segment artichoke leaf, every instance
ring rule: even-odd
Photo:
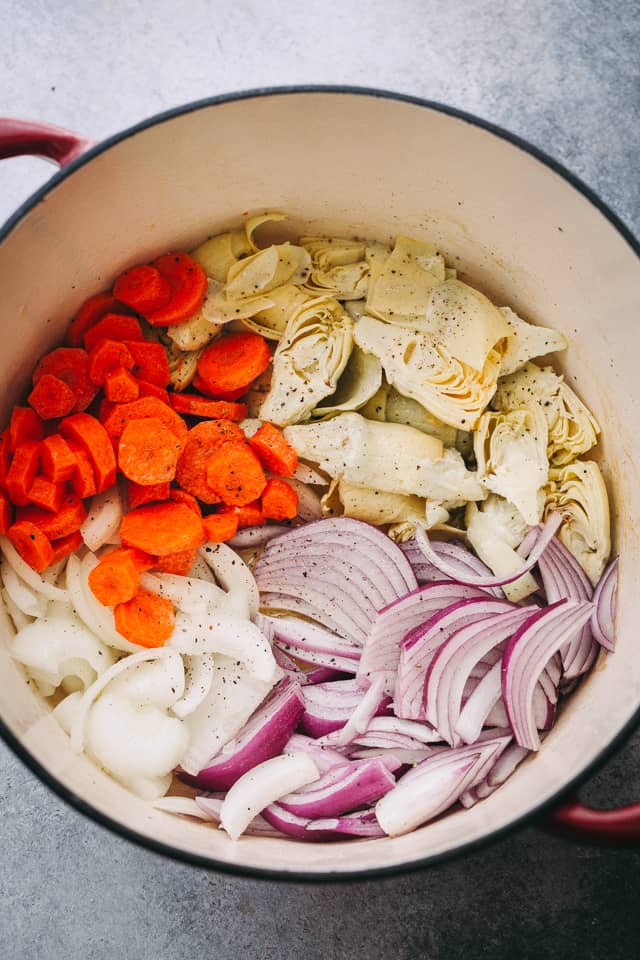
[[[197,372],[197,362],[202,353],[204,348],[184,351],[173,344],[166,348],[170,374],[170,385],[178,392],[185,390],[192,382]]]
[[[513,373],[520,369],[531,359],[567,348],[567,341],[564,335],[556,330],[535,325],[527,322],[521,318],[509,307],[503,307],[499,308],[510,329],[510,333],[507,337],[505,350],[502,358],[500,375],[505,376]]]
[[[339,380],[335,391],[331,396],[320,402],[312,412],[312,416],[317,418],[324,417],[345,411],[359,410],[376,394],[382,384],[382,369],[379,359],[372,354],[366,354],[355,345],[346,366]]]
[[[393,249],[386,259],[383,265],[369,281],[367,296],[367,309],[374,316],[394,322],[412,322],[414,318],[424,318],[431,291],[444,280],[444,262],[433,244],[421,242],[405,236],[398,236]]]
[[[404,396],[391,386],[388,393],[384,418],[389,422],[402,423],[413,427],[441,439],[445,446],[452,447],[457,443],[459,430],[444,423],[434,416],[416,400]]]
[[[610,531],[610,517],[607,491],[600,469],[595,461],[577,461],[560,468],[550,468],[549,481],[546,491],[545,515],[554,510],[562,515],[564,522],[558,533],[559,538],[580,564],[594,586],[600,578],[608,560],[611,548]]]
[[[491,495],[480,507],[474,503],[468,504],[465,515],[467,538],[479,558],[499,577],[507,576],[522,567],[523,559],[516,551],[527,531],[527,524],[516,507],[500,496]],[[538,585],[531,573],[527,573],[511,583],[503,586],[503,590],[507,598],[513,602],[517,602],[537,591]]]
[[[258,250],[253,238],[253,234],[258,227],[266,222],[274,222],[286,219],[286,215],[281,213],[265,213],[249,217],[242,227],[211,237],[192,251],[191,255],[203,268],[207,276],[223,284],[226,282],[229,269],[241,259],[250,255]]]
[[[311,258],[311,272],[304,286],[315,295],[327,295],[343,300],[358,300],[366,295],[369,279],[369,265],[365,258],[365,243],[358,241],[334,237],[310,237],[301,237],[300,245],[309,251]]]
[[[457,279],[449,279],[438,286],[432,291],[427,303],[422,322],[415,327],[431,333],[436,344],[459,361],[478,371],[482,371],[490,351],[500,344],[500,353],[503,348],[502,341],[509,336],[510,328],[499,309],[481,292]]]
[[[312,461],[328,474],[354,484],[386,492],[421,496],[422,479],[430,463],[442,456],[442,445],[440,441],[410,427],[367,420],[358,413],[340,413],[331,419],[310,424],[285,427],[285,436],[301,458]]]
[[[364,487],[339,479],[338,492],[343,510],[343,515],[376,525],[392,523],[425,521],[425,500],[416,496],[392,493]]]
[[[188,351],[196,350],[208,344],[220,331],[222,327],[222,323],[217,323],[210,319],[211,306],[218,294],[221,287],[219,283],[210,279],[208,283],[208,290],[201,308],[196,314],[182,322],[166,329],[166,334],[179,350]]]
[[[541,368],[529,362],[515,373],[500,379],[491,405],[497,410],[506,411],[522,408],[539,407],[545,415],[548,425],[548,457],[551,464],[557,466],[568,464],[595,445],[600,429],[596,419],[567,383],[550,367]]]
[[[243,320],[245,326],[268,339],[278,340],[282,337],[289,319],[295,311],[312,298],[310,294],[298,286],[291,284],[286,284],[269,292],[268,298],[272,305],[259,310]]]
[[[270,389],[260,410],[260,418],[281,425],[296,423],[307,418],[321,400],[333,394],[349,359],[353,345],[353,322],[337,300],[329,297],[319,297],[303,303],[291,316],[273,357],[273,371]]]
[[[415,400],[442,422],[463,431],[472,429],[495,392],[500,364],[500,353],[490,350],[481,372],[457,360],[443,349],[434,345],[432,336],[418,331],[395,326],[365,315],[356,324],[354,334],[357,345],[379,357],[388,380],[400,393]]]
[[[480,419],[474,438],[474,449],[479,475],[487,489],[502,496],[519,509],[527,523],[534,526],[541,518],[544,506],[544,487],[547,482],[549,468],[547,454],[548,426],[542,410],[537,406],[503,413],[487,412]]]
[[[360,410],[361,415],[369,420],[385,422],[386,418],[386,409],[388,396],[392,388],[383,377],[380,387]]]
[[[247,300],[266,293],[288,283],[299,284],[304,283],[310,273],[311,257],[306,249],[288,243],[274,244],[237,262],[230,267],[224,291],[228,301]]]

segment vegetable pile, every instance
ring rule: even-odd
[[[244,833],[312,841],[405,834],[457,805],[470,806],[494,792],[547,736],[562,701],[592,666],[601,649],[613,650],[617,560],[612,561],[607,490],[596,461],[582,458],[597,442],[600,426],[560,374],[532,360],[567,346],[561,333],[528,323],[461,280],[432,244],[399,235],[394,244],[309,236],[259,247],[256,232],[285,217],[264,213],[188,252],[168,253],[122,273],[109,291],[88,298],[67,327],[65,342],[38,361],[25,405],[15,407],[0,441],[1,608],[12,655],[53,709],[72,743],[129,790],[165,810],[218,824],[235,840]]]

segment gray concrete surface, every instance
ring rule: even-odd
[[[211,94],[259,85],[304,82],[376,85],[445,101],[506,126],[564,162],[596,190],[637,234],[640,228],[638,42],[640,38],[640,8],[635,0],[566,0],[501,3],[497,0],[368,0],[328,0],[314,5],[273,0],[125,2],[121,0],[1,0],[0,113],[49,120],[99,139],[156,111]],[[0,750],[0,956],[5,960],[111,960],[182,960],[194,957],[300,960],[446,958],[560,958],[626,960],[640,954],[638,853],[572,845],[533,826],[463,860],[412,875],[369,884],[290,886],[218,876],[162,859],[114,836],[65,807],[2,746]],[[636,734],[582,794],[597,804],[640,799],[640,736]],[[45,179],[49,170],[40,161],[24,159],[0,166],[0,220]]]

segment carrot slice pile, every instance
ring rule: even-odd
[[[230,512],[226,513],[222,513],[211,514],[203,519],[203,523],[206,539],[210,542],[224,542],[232,538],[236,534],[238,527],[238,516]]]
[[[169,497],[172,501],[183,503],[187,506],[200,518],[202,518],[202,512],[197,499],[191,494],[186,491],[179,488],[170,489]]]
[[[106,373],[122,368],[130,371],[134,365],[133,357],[125,344],[114,340],[104,339],[91,349],[89,356],[89,375],[92,382],[98,386],[104,385]]]
[[[51,374],[44,374],[28,396],[28,401],[41,419],[46,420],[65,416],[71,413],[75,407],[76,399],[72,390],[64,381]]]
[[[166,405],[170,404],[168,391],[158,386],[154,383],[136,377],[138,386],[140,398],[151,397],[158,399]]]
[[[170,501],[163,503],[145,505],[126,513],[121,523],[120,534],[123,544],[134,547],[156,556],[162,556],[201,546],[204,541],[202,522],[186,504]]]
[[[53,540],[67,536],[77,531],[86,518],[87,512],[81,499],[74,493],[67,493],[59,509],[54,513],[35,507],[26,507],[19,510],[17,516],[19,521],[27,521],[40,529],[48,539]]]
[[[61,347],[53,350],[42,358],[33,372],[32,378],[34,387],[44,375],[49,374],[57,377],[68,385],[75,397],[73,412],[83,412],[93,400],[97,392],[97,387],[92,381],[89,375],[89,356],[85,350],[78,348]]]
[[[60,432],[67,441],[71,439],[84,448],[92,466],[97,492],[102,492],[114,483],[116,478],[116,465],[114,452],[108,435],[104,427],[96,418],[84,413],[79,413],[60,421]]]
[[[18,446],[26,441],[38,441],[42,439],[44,434],[43,423],[37,415],[31,408],[25,407],[15,407],[12,412],[7,434],[7,445],[9,451],[14,452]]]
[[[140,583],[140,572],[128,551],[115,551],[102,557],[100,561],[89,574],[88,580],[89,586],[96,598],[105,606],[114,606],[128,601],[137,593]]]
[[[133,509],[146,503],[169,500],[170,494],[169,482],[163,482],[144,485],[131,481],[127,485],[127,501],[129,509]]]
[[[195,562],[197,554],[195,549],[190,549],[155,558],[154,568],[161,572],[169,573],[179,575],[186,576]]]
[[[132,340],[125,343],[134,360],[133,375],[138,379],[162,388],[167,386],[170,380],[170,371],[166,352],[162,344],[146,341],[138,341]]]
[[[187,439],[188,429],[182,418],[170,407],[157,398],[152,396],[142,398],[127,404],[120,404],[115,406],[106,417],[103,422],[104,428],[110,437],[119,440],[128,422],[132,420],[154,417],[160,419],[167,428],[172,431],[183,446]]]
[[[171,291],[169,301],[164,305],[143,313],[149,323],[155,326],[170,326],[175,325],[191,317],[199,311],[206,295],[208,283],[206,275],[200,265],[185,253],[177,252],[163,255],[154,262],[153,266],[168,283]]]
[[[207,347],[199,359],[197,365],[198,375],[207,387],[207,391],[216,397],[219,392],[225,392],[246,389],[268,366],[271,361],[271,354],[265,339],[257,334],[249,333],[237,333],[224,336]]]
[[[283,433],[270,423],[264,423],[249,440],[249,444],[258,456],[264,466],[271,472],[280,476],[291,476],[298,465],[298,457],[295,450],[284,437]]]
[[[55,483],[67,481],[72,478],[77,462],[73,452],[68,444],[60,434],[54,433],[42,441],[40,451],[41,463],[43,475],[49,480]]]
[[[140,341],[144,339],[140,323],[135,317],[119,314],[113,314],[109,313],[104,316],[84,334],[84,346],[89,353],[100,344],[101,340],[128,341]]]
[[[207,482],[209,486],[223,503],[233,506],[244,506],[259,498],[266,486],[266,479],[260,461],[245,441],[227,441],[207,459],[206,472]]]
[[[5,492],[0,491],[0,533],[6,534],[13,520],[13,507],[9,498]]]
[[[230,514],[237,519],[237,529],[261,525],[265,525],[265,518],[263,515],[260,501],[256,501],[242,506],[223,506],[218,515],[223,515]]]
[[[85,447],[71,438],[68,438],[68,445],[75,459],[75,466],[70,481],[71,488],[79,497],[84,498],[93,496],[97,491],[93,467],[90,459]]]
[[[172,393],[170,399],[173,409],[180,413],[193,416],[214,419],[223,419],[240,422],[247,417],[247,408],[246,404],[207,399],[194,394]]]
[[[56,483],[43,476],[36,476],[29,490],[28,495],[30,503],[45,510],[56,513],[61,509],[65,494],[65,484],[61,482]]]
[[[118,604],[114,610],[115,623],[117,631],[132,643],[149,648],[162,646],[170,637],[175,625],[175,615],[173,606],[169,600],[140,589],[134,597],[125,603]]]
[[[106,398],[111,402],[131,402],[135,400],[139,397],[139,384],[126,367],[120,366],[115,369],[106,371],[104,375],[104,388]]]
[[[126,271],[118,277],[114,285],[114,295],[119,299],[143,315],[158,309],[168,303],[171,297],[171,287],[168,281],[155,267],[148,265],[140,265]]]
[[[35,440],[25,440],[16,447],[6,478],[6,488],[12,502],[18,506],[26,506],[29,501],[29,491],[38,471],[40,462],[40,443]]]
[[[181,450],[181,443],[174,433],[157,417],[130,420],[123,431],[118,448],[118,465],[121,472],[129,479],[138,484],[156,484],[171,481],[175,475],[176,467]]]
[[[297,515],[298,505],[298,496],[296,491],[284,480],[277,478],[273,478],[268,480],[261,499],[263,517],[267,519],[280,520],[287,520],[292,519]]]
[[[19,520],[6,531],[8,538],[25,562],[35,570],[41,573],[53,562],[54,553],[50,542],[46,535],[34,524],[26,520]]]
[[[129,308],[108,293],[100,293],[89,298],[84,302],[70,323],[65,336],[65,342],[72,347],[78,347],[82,346],[85,333],[104,316],[109,313],[129,313]]]
[[[83,544],[83,539],[79,530],[67,536],[60,538],[51,542],[53,553],[51,563],[55,563],[63,559],[76,551]]]
[[[244,441],[244,434],[236,424],[225,420],[213,420],[199,423],[189,431],[187,442],[177,465],[176,480],[183,489],[205,503],[212,504],[219,502],[219,498],[207,483],[207,460],[224,441],[233,440]]]

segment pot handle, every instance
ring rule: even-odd
[[[93,144],[93,142],[61,127],[33,121],[0,117],[0,159],[32,154],[52,161],[62,168],[79,156]]]
[[[549,815],[548,822],[551,827],[577,840],[618,844],[640,844],[640,802],[611,810],[597,810],[584,805],[574,797],[563,803]]]

